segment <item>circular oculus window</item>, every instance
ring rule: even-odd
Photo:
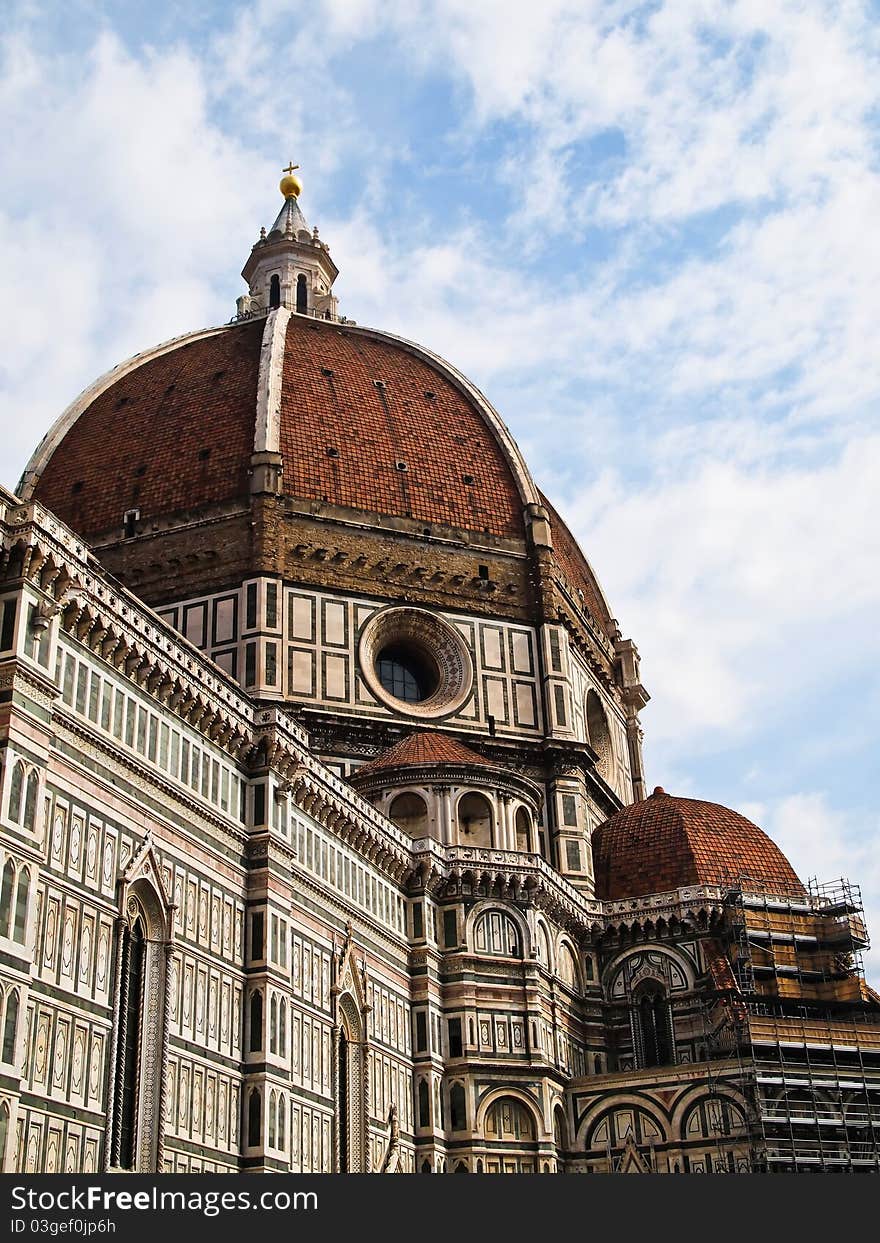
[[[460,708],[470,696],[473,683],[473,668],[470,655],[462,637],[454,628],[427,611],[413,608],[389,608],[373,616],[363,629],[359,646],[359,656],[362,675],[375,697],[395,711],[422,718],[432,718],[451,714]]]

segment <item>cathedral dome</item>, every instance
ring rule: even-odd
[[[283,457],[282,490],[287,495],[353,509],[506,537],[523,536],[523,502],[512,464],[475,403],[457,387],[440,366],[380,333],[292,314],[272,360],[277,370],[277,449]],[[247,500],[252,453],[259,452],[258,399],[265,321],[250,320],[190,336],[136,357],[93,386],[64,425],[57,426],[30,469],[36,497],[86,537],[101,538],[120,526],[125,511],[137,507],[142,524],[221,501]]]
[[[597,896],[613,900],[665,892],[690,885],[722,885],[736,883],[741,877],[770,892],[803,893],[802,884],[782,852],[760,828],[735,811],[710,802],[668,795],[659,786],[649,798],[628,806],[599,826],[592,838]]]
[[[18,488],[24,499],[40,501],[89,542],[112,572],[153,606],[227,585],[232,565],[241,578],[286,570],[308,542],[304,522],[286,524],[287,543],[273,524],[282,513],[346,524],[349,532],[392,531],[415,542],[468,550],[461,573],[413,553],[414,589],[430,604],[426,583],[445,581],[448,598],[469,592],[502,613],[532,614],[543,576],[522,559],[531,547],[553,548],[552,572],[572,609],[610,654],[618,630],[593,571],[565,524],[539,492],[510,432],[484,395],[449,363],[419,345],[338,317],[332,285],[338,270],[291,195],[268,234],[263,230],[243,270],[251,292],[239,300],[239,315],[227,325],[188,334],[135,356],[99,379],[70,404],[34,452]],[[348,543],[334,563],[350,572],[364,554],[377,568],[372,581],[386,581],[382,552],[374,542],[367,552]]]

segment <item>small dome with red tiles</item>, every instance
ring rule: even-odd
[[[622,899],[666,892],[691,885],[732,885],[742,882],[743,887],[782,894],[803,893],[803,885],[782,852],[758,826],[731,809],[706,801],[669,795],[659,786],[651,796],[620,811],[597,828],[592,839],[597,897],[609,899]]]
[[[353,779],[404,768],[449,767],[460,768],[494,766],[491,761],[471,748],[451,737],[434,732],[428,731],[408,735],[355,771]]]

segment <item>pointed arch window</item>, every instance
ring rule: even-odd
[[[27,776],[24,817],[24,826],[31,830],[35,829],[37,801],[39,785],[39,775],[36,769],[31,769]]]
[[[16,823],[20,823],[22,798],[25,774],[25,768],[23,762],[17,761],[13,768],[10,784],[9,809],[8,814],[10,820]]]
[[[120,1001],[120,1037],[117,1070],[116,1096],[118,1103],[114,1149],[118,1154],[119,1168],[132,1170],[136,1167],[137,1145],[138,1092],[140,1076],[140,1055],[143,1003],[146,932],[142,914],[139,912],[125,930],[122,945],[122,993]]]
[[[24,944],[27,919],[30,879],[30,873],[28,867],[23,867],[19,873],[17,886],[13,933],[13,939]]]
[[[263,1047],[263,999],[261,991],[256,991],[251,995],[249,1013],[249,1051],[258,1053]]]
[[[252,1088],[248,1102],[248,1147],[259,1147],[261,1138],[262,1106],[261,1095],[259,1089]]]
[[[163,892],[142,877],[129,882],[123,894],[123,908],[117,924],[112,1067],[108,1095],[107,1141],[104,1158],[105,1170],[156,1171],[162,1161],[162,1137],[157,1126],[167,1063],[167,1049],[164,1016],[173,958],[168,944],[169,914]]]
[[[554,1144],[557,1154],[557,1168],[559,1172],[564,1172],[564,1166],[565,1154],[569,1146],[567,1121],[562,1106],[558,1105],[554,1108],[553,1121],[553,1128]]]
[[[367,1094],[368,1085],[365,1059],[368,1047],[359,1004],[352,993],[346,993],[340,998],[338,1012],[338,1028],[335,1034],[336,1133],[338,1164],[338,1172],[365,1173],[368,1168]]]
[[[2,1059],[4,1063],[10,1064],[14,1063],[16,1043],[19,1003],[18,991],[14,988],[7,995],[3,1026]]]
[[[466,1111],[466,1100],[464,1088],[460,1083],[454,1083],[450,1090],[450,1123],[452,1131],[458,1131],[466,1129],[467,1122]]]
[[[0,887],[0,918],[2,918],[2,935],[7,937],[10,935],[13,912],[13,892],[15,881],[15,866],[12,860],[8,859],[3,870],[2,887]]]
[[[423,1079],[419,1081],[418,1090],[418,1105],[419,1127],[427,1127],[430,1125],[430,1097],[427,1081]]]

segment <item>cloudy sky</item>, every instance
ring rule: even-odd
[[[129,354],[181,332],[228,319],[243,288],[238,273],[260,226],[274,219],[279,171],[291,155],[303,168],[302,210],[333,248],[343,313],[427,344],[473,377],[505,416],[536,474],[580,537],[626,634],[637,640],[652,701],[643,715],[649,783],[741,808],[776,837],[802,876],[859,881],[880,945],[880,847],[876,791],[880,682],[880,524],[876,514],[880,459],[880,4],[873,0],[653,0],[273,0],[246,4],[7,0],[0,18],[1,239],[0,480],[13,487],[32,447],[67,402],[96,375]]]

